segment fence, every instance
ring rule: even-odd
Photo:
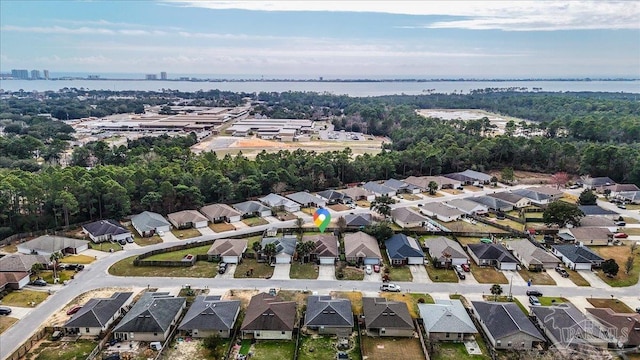
[[[5,359],[8,360],[19,360],[26,356],[30,349],[35,345],[43,338],[47,336],[54,330],[50,327],[45,327],[41,328],[15,350],[10,356]]]
[[[425,360],[430,360],[430,357],[425,344],[423,328],[419,323],[417,319],[414,319],[414,326],[419,336],[420,343],[424,354],[425,356]]]

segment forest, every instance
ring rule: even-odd
[[[640,183],[640,106],[634,95],[625,94],[511,93],[484,91],[466,95],[433,94],[418,96],[393,96],[374,98],[354,98],[312,93],[285,93],[233,94],[227,99],[225,93],[190,93],[187,98],[207,104],[238,104],[249,96],[254,103],[254,112],[272,117],[298,117],[331,120],[338,126],[357,126],[368,132],[387,136],[393,141],[378,154],[354,156],[348,148],[341,151],[318,153],[301,150],[259,154],[254,161],[242,155],[218,157],[213,153],[193,154],[188,148],[196,142],[196,136],[143,138],[118,147],[109,147],[105,142],[96,142],[75,149],[69,168],[36,163],[33,152],[55,158],[73,132],[64,123],[38,117],[44,107],[62,101],[60,97],[40,99],[28,98],[0,100],[0,123],[6,127],[0,143],[0,238],[14,233],[55,227],[102,218],[120,218],[146,209],[164,214],[216,202],[232,203],[272,192],[308,190],[313,191],[364,181],[414,175],[433,175],[470,169],[482,171],[510,167],[519,170],[546,172],[564,171],[575,175],[608,176],[619,182]],[[491,136],[488,121],[446,121],[418,116],[416,108],[478,108],[537,121],[532,126],[545,131],[546,135],[528,138],[507,135]],[[186,94],[132,92],[120,95],[119,100],[104,108],[105,112],[118,111],[122,104],[135,110],[135,104],[174,104],[185,99]],[[84,96],[94,102],[117,94],[94,94],[89,92]],[[86,106],[91,109],[103,109],[99,106]],[[34,101],[42,103],[42,107],[35,107]],[[74,106],[82,107],[86,105],[81,101]]]

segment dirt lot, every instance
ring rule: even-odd
[[[328,205],[329,208],[335,211],[344,211],[349,210],[349,207],[345,205],[341,204],[336,204],[334,205]]]
[[[257,138],[253,138],[251,139],[242,139],[237,141],[229,146],[231,148],[289,148],[290,146],[289,144],[281,142],[265,140]]]
[[[534,185],[547,184],[551,182],[551,178],[552,174],[539,173],[526,171],[514,170],[514,177],[518,184],[529,184]],[[489,171],[489,175],[496,176],[499,180],[501,177],[501,172],[497,170]]]
[[[401,358],[406,359],[419,359],[424,357],[418,338],[375,338],[367,336],[362,336],[363,358],[370,360],[384,360]]]

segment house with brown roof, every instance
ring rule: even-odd
[[[37,263],[42,265],[47,266],[51,263],[48,257],[41,255],[12,254],[0,258],[0,272],[25,272],[30,273],[33,265]]]
[[[366,201],[371,201],[375,200],[376,195],[372,192],[365,189],[361,187],[352,187],[338,191],[355,201],[365,200]]]
[[[21,289],[25,286],[30,282],[30,272],[0,272],[0,292],[8,288],[10,289],[17,290]]]
[[[424,240],[424,245],[428,250],[428,252],[435,267],[448,268],[453,265],[469,264],[469,259],[466,253],[458,242],[441,236],[434,238],[428,238]]]
[[[578,243],[582,243],[585,245],[607,245],[613,242],[613,234],[607,228],[595,227],[573,227],[575,228],[562,229],[559,231],[559,235],[564,234],[570,235],[568,236],[563,236],[568,239],[573,239],[572,242]]]
[[[495,193],[491,193],[487,195],[504,201],[514,206],[514,208],[523,208],[531,205],[531,201],[529,198],[510,192],[497,192]]]
[[[610,185],[596,188],[596,191],[603,193],[608,190],[609,191],[611,196],[615,196],[622,192],[631,192],[640,191],[640,189],[637,185],[633,184],[612,184],[614,185]]]
[[[242,213],[230,206],[225,204],[212,204],[202,207],[200,210],[201,213],[206,216],[209,221],[213,223],[218,223],[225,222],[229,223],[241,221]]]
[[[281,298],[264,293],[260,293],[252,297],[246,310],[244,319],[240,330],[243,338],[252,338],[258,340],[291,340],[295,324],[296,314],[296,303],[293,301],[283,301]]]
[[[408,208],[404,207],[400,207],[391,210],[391,216],[394,222],[399,226],[403,228],[410,228],[419,227],[423,226],[428,219],[424,216]]]
[[[406,303],[401,301],[394,301],[379,297],[364,297],[362,300],[363,304],[364,322],[364,326],[369,336],[392,337],[412,337],[415,330],[414,324]]]
[[[381,252],[377,240],[373,237],[363,232],[360,231],[355,233],[348,233],[344,235],[344,240],[345,256],[347,261],[358,263],[356,264],[373,265],[380,264],[382,260]]]
[[[432,181],[437,184],[437,190],[442,189],[453,189],[458,187],[462,184],[460,181],[442,176],[422,176],[420,177],[410,176],[403,181],[407,183],[414,185],[421,188],[425,192],[429,191],[429,183]]]
[[[632,348],[640,346],[640,314],[636,313],[617,313],[609,308],[587,308],[586,311],[600,323],[606,329],[608,333],[614,334],[618,341],[618,346],[624,348]]]
[[[449,222],[458,220],[465,213],[460,210],[456,208],[451,207],[438,202],[433,202],[424,204],[420,211],[427,216],[434,217],[441,221],[445,222]]]
[[[531,271],[542,271],[546,269],[550,270],[561,264],[561,261],[550,253],[545,250],[541,245],[537,245],[526,239],[517,239],[519,240],[507,241],[506,243],[506,247],[511,250],[514,256],[527,268]]]
[[[312,260],[317,260],[322,265],[334,265],[336,259],[339,255],[338,246],[338,240],[335,235],[327,233],[322,233],[318,234],[307,234],[302,237],[302,242],[312,241],[316,246],[314,250],[310,255]]]
[[[242,256],[247,249],[248,241],[247,239],[217,239],[211,246],[207,253],[209,261],[223,261],[221,262],[236,264],[241,262]]]
[[[208,226],[208,219],[203,215],[199,212],[195,210],[185,210],[166,215],[173,226],[178,229],[195,228],[200,228]]]

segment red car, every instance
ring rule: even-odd
[[[75,306],[73,307],[67,311],[67,315],[71,315],[76,313],[77,312],[81,309],[81,306]]]
[[[379,273],[380,271],[380,266],[376,264],[376,265],[373,266],[373,268],[374,272]]]
[[[628,238],[628,235],[625,233],[616,233],[615,235],[614,233],[614,238]]]
[[[466,272],[470,272],[470,268],[468,264],[462,264],[461,266],[464,271]]]

